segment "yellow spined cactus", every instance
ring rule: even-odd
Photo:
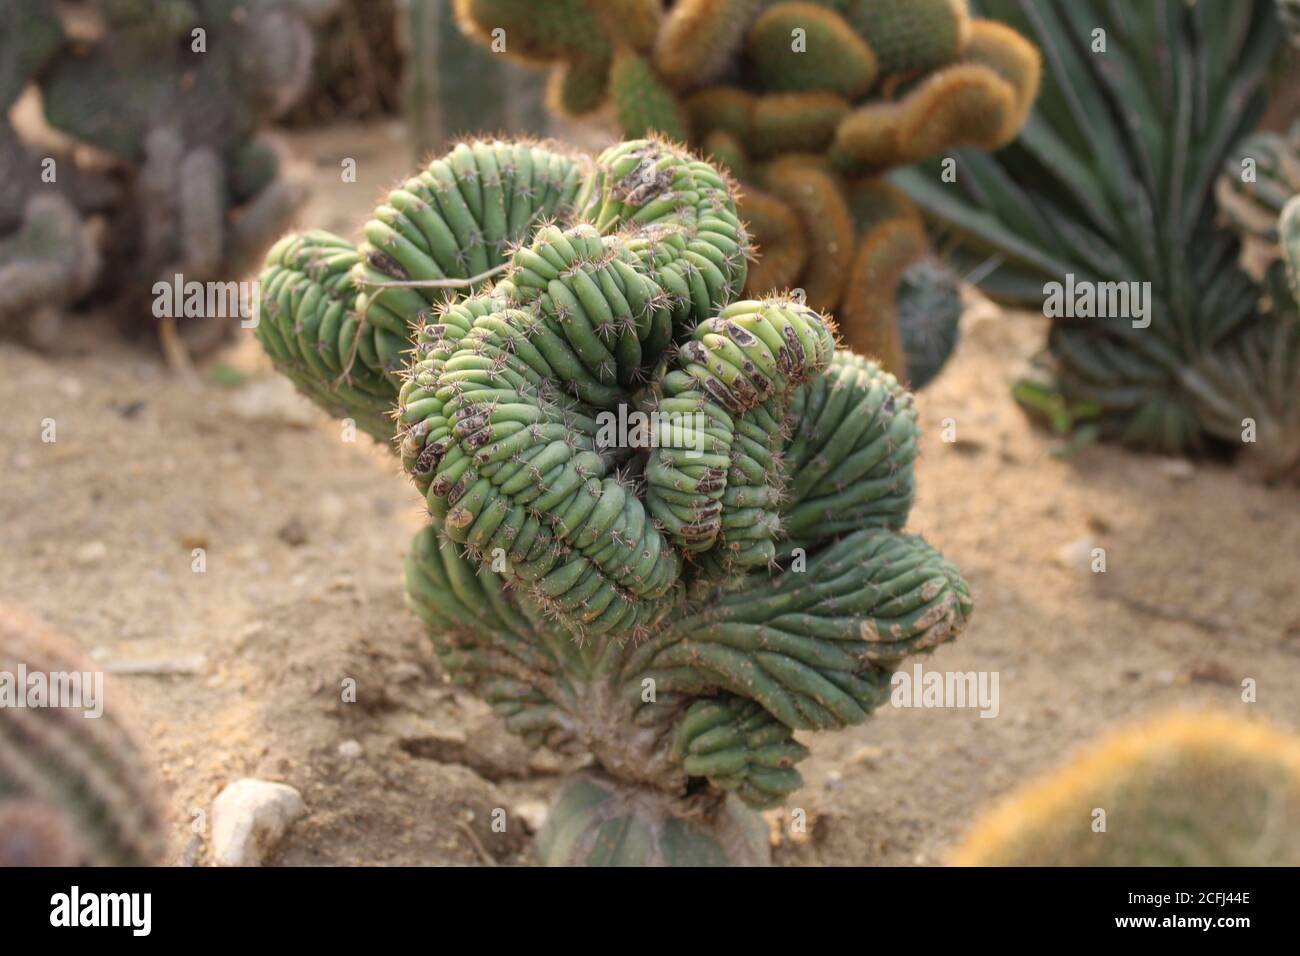
[[[867,171],[878,171],[913,162],[963,145],[996,150],[1015,137],[1021,122],[1017,91],[990,67],[964,62],[930,75],[900,100],[866,104],[848,114],[839,125],[832,149]]]
[[[626,130],[637,130],[639,135],[657,132],[677,141],[683,141],[687,139],[688,121],[678,102],[663,85],[645,57],[626,47],[621,47],[615,54],[609,77],[609,91],[615,114],[621,127]]]
[[[605,101],[608,90],[608,76],[610,69],[610,60],[585,60],[574,62],[563,62],[553,68],[548,80],[546,102],[549,109],[560,115],[572,117],[584,116],[600,108]]]
[[[754,154],[764,156],[795,152],[823,152],[835,138],[837,127],[850,110],[850,103],[838,94],[821,92],[770,94],[757,98],[754,105],[751,136],[747,145]]]
[[[663,19],[663,0],[596,0],[591,5],[595,13],[600,16],[607,35],[620,37],[621,41],[639,52],[648,54],[653,50]]]
[[[759,251],[757,261],[751,264],[745,288],[746,294],[762,294],[771,290],[784,290],[795,286],[808,260],[809,254],[808,238],[799,216],[791,205],[759,189],[747,186],[738,202],[738,211]]]
[[[797,155],[782,157],[766,165],[761,175],[765,189],[795,209],[808,236],[809,256],[799,284],[806,292],[808,304],[817,309],[832,309],[840,300],[854,252],[854,225],[841,183],[835,173],[821,167],[821,156],[811,159]]]
[[[751,171],[749,158],[742,142],[736,137],[725,129],[717,129],[707,135],[702,142],[702,150],[706,157],[723,166],[737,179],[749,179]]]
[[[755,21],[746,38],[746,53],[766,89],[777,92],[825,91],[855,99],[867,93],[875,82],[878,70],[876,54],[840,14],[814,2],[777,3]]]
[[[746,29],[758,7],[758,0],[678,0],[665,17],[654,46],[653,63],[660,76],[673,88],[686,90],[705,85],[724,72],[743,41]]]
[[[857,352],[875,358],[882,366],[902,380],[907,378],[906,360],[896,316],[895,293],[905,272],[928,254],[928,243],[920,213],[902,193],[880,180],[867,180],[853,185],[849,192],[850,200],[861,233],[851,262],[841,310],[840,332],[843,339]]]
[[[1002,23],[991,20],[976,20],[971,23],[970,38],[963,55],[963,62],[987,66],[1010,84],[1015,94],[1016,110],[1012,137],[1025,121],[1038,95],[1041,77],[1041,54],[1035,46],[1014,30]]]
[[[849,0],[848,19],[876,53],[881,74],[910,73],[932,69],[950,63],[958,58],[969,40],[971,20],[966,0]]]
[[[1116,865],[1300,865],[1300,738],[1258,722],[1216,713],[1177,713],[1113,733],[1065,766],[1014,794],[979,820],[950,858],[955,865]]]
[[[714,130],[725,130],[744,144],[752,138],[753,118],[756,96],[747,90],[731,86],[714,86],[695,92],[683,101],[695,138],[701,141]]]

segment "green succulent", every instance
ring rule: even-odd
[[[318,231],[282,241],[263,274],[263,319],[256,333],[280,368],[320,405],[393,443],[426,503],[429,522],[405,562],[407,592],[451,678],[482,696],[528,744],[593,754],[599,771],[567,785],[539,845],[545,862],[759,862],[767,856],[749,809],[779,805],[801,782],[793,765],[806,754],[792,732],[855,725],[887,697],[889,676],[902,659],[956,637],[971,613],[970,593],[957,571],[921,539],[903,533],[914,492],[917,423],[911,395],[874,363],[837,349],[830,320],[793,298],[741,299],[750,248],[728,181],[716,168],[663,141],[639,140],[615,145],[594,159],[526,142],[466,141],[394,190],[366,225],[360,248]],[[640,414],[644,430],[607,429]]]
[[[999,300],[1044,308],[1050,288],[1149,291],[1145,318],[1127,314],[1102,319],[1055,315],[1048,344],[1065,401],[1097,405],[1102,436],[1142,449],[1183,454],[1220,444],[1245,449],[1264,475],[1275,479],[1295,472],[1300,440],[1290,434],[1290,414],[1279,420],[1272,396],[1278,379],[1300,382],[1300,369],[1288,368],[1257,378],[1259,342],[1291,337],[1290,317],[1261,307],[1261,288],[1238,266],[1238,241],[1214,202],[1214,180],[1262,115],[1266,74],[1279,36],[1274,4],[1264,0],[1228,4],[1159,2],[1126,9],[1094,2],[983,0],[980,10],[1034,38],[1048,54],[1039,104],[1017,142],[996,155],[962,151],[955,183],[942,182],[934,168],[899,170],[892,178],[961,243],[955,259],[961,269],[992,263],[980,285]],[[1258,423],[1259,440],[1243,444],[1246,420]]]
[[[0,106],[7,106],[27,86],[39,88],[44,120],[76,146],[40,154],[0,119],[0,237],[16,229],[67,232],[60,219],[34,223],[50,205],[27,210],[28,198],[59,196],[85,219],[100,215],[107,221],[90,284],[99,300],[125,304],[127,314],[151,313],[147,303],[156,282],[181,274],[187,282],[235,278],[258,261],[304,199],[304,189],[281,176],[278,152],[258,131],[264,121],[283,112],[302,91],[308,76],[313,44],[308,22],[320,15],[318,0],[97,0],[89,17],[69,7],[22,0],[0,12]],[[218,340],[234,323],[186,325],[191,346]],[[87,283],[77,280],[44,300],[46,305],[72,304],[86,292]],[[83,160],[86,145],[110,155],[116,166],[111,178]],[[0,268],[18,269],[27,259],[21,242],[5,242]],[[0,319],[22,315],[21,308],[0,307]]]

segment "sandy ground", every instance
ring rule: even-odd
[[[87,323],[59,358],[0,343],[0,595],[43,616],[115,671],[178,667],[183,673],[116,673],[110,679],[110,704],[128,705],[159,762],[172,809],[175,862],[208,862],[203,816],[224,784],[248,774],[286,782],[300,789],[310,810],[271,859],[282,864],[465,864],[530,862],[530,834],[522,822],[550,797],[563,766],[552,754],[531,754],[477,701],[448,685],[401,594],[400,560],[420,520],[420,501],[387,454],[364,437],[352,443],[271,373],[248,334],[191,382],[174,376],[149,350],[121,343]],[[801,766],[807,784],[779,818],[800,807],[814,823],[808,835],[781,833],[775,859],[782,864],[937,864],[982,806],[1109,727],[1164,708],[1216,705],[1300,726],[1300,490],[1263,488],[1229,466],[1166,461],[1095,447],[1066,462],[1051,455],[1054,440],[1030,427],[1009,398],[1008,382],[1043,337],[1042,321],[975,302],[964,320],[964,341],[950,367],[918,400],[926,433],[913,524],[967,573],[978,604],[968,633],[924,662],[928,669],[997,671],[1001,713],[985,720],[973,710],[884,709],[863,726],[808,738],[814,756]],[[379,194],[409,163],[395,129],[383,128],[358,137],[345,130],[297,138],[298,154],[312,156],[315,196],[302,221],[350,235]],[[1105,548],[1107,571],[1094,575],[1079,560],[1093,547]],[[357,158],[358,183],[340,183],[339,162]],[[236,384],[213,384],[213,367],[246,373]],[[510,812],[506,833],[494,833],[489,818],[498,806]],[[1241,702],[1240,681],[1258,682],[1258,703]],[[57,442],[41,442],[44,419],[56,422]],[[343,703],[342,686],[356,681],[357,702]],[[957,442],[943,441],[944,420],[954,420]],[[205,551],[206,570],[193,570],[195,548]]]

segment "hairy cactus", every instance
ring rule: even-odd
[[[72,646],[14,607],[0,605],[0,866],[158,865],[166,847],[163,815],[152,768],[141,758],[135,741],[110,708],[101,711],[103,700],[93,700],[92,677],[103,673]],[[52,699],[54,687],[71,688],[74,674],[83,692],[80,702]],[[37,697],[37,687],[48,688]]]
[[[1038,90],[1039,52],[1008,26],[971,18],[966,0],[804,0],[772,3],[755,0],[678,0],[655,20],[652,49],[630,40],[618,18],[586,14],[581,33],[547,45],[535,37],[582,13],[582,3],[559,4],[552,24],[505,0],[461,0],[466,29],[485,41],[495,27],[527,37],[518,53],[560,65],[551,98],[564,113],[586,113],[607,101],[624,136],[641,136],[654,131],[692,143],[746,184],[742,207],[764,256],[750,274],[748,295],[802,287],[815,309],[838,309],[847,332],[862,341],[900,342],[903,332],[887,326],[904,313],[892,299],[862,292],[863,284],[852,280],[855,261],[860,275],[871,269],[867,235],[854,233],[846,190],[864,178],[965,144],[993,150],[1012,140],[1025,120]],[[930,350],[930,360],[942,362],[947,351]],[[914,278],[930,280],[938,274],[918,271]],[[952,299],[942,294],[936,303],[947,309]],[[913,292],[928,284],[917,280],[906,287]]]
[[[394,441],[404,466],[425,498],[429,519],[405,562],[407,592],[451,678],[481,695],[530,744],[593,754],[600,769],[567,784],[539,844],[544,861],[621,863],[762,862],[767,853],[753,809],[778,805],[801,783],[793,766],[806,752],[791,733],[859,723],[887,696],[889,675],[902,659],[956,637],[972,611],[968,590],[957,571],[920,539],[901,533],[913,500],[917,426],[911,395],[876,364],[836,349],[831,320],[790,297],[741,300],[750,248],[729,181],[719,170],[660,139],[616,144],[595,160],[532,142],[467,141],[395,189],[366,225],[359,249],[320,232],[284,240],[273,252],[263,280],[265,318],[257,332],[278,366],[320,405]]]
[[[0,29],[0,93],[6,103],[29,85],[39,88],[45,121],[77,144],[69,152],[39,157],[6,125],[0,140],[0,166],[20,171],[20,198],[60,195],[85,219],[102,215],[106,221],[92,284],[98,298],[125,301],[137,313],[157,281],[233,279],[257,261],[303,200],[303,190],[280,177],[277,151],[257,133],[260,123],[283,112],[302,91],[308,76],[312,47],[308,23],[326,4],[305,0],[99,0],[75,8],[22,1],[1,15],[20,28],[16,34]],[[217,339],[234,324],[192,326],[191,343]],[[34,218],[46,204],[30,212],[0,208],[1,230]],[[99,150],[96,166],[110,166],[113,189],[105,189],[97,169],[85,165],[85,146]],[[71,282],[52,304],[75,301],[88,284]],[[12,57],[6,47],[16,41],[23,54]],[[64,30],[61,17],[77,24]],[[15,313],[0,307],[0,319]],[[0,207],[13,204],[1,195]]]
[[[952,856],[953,864],[972,866],[1293,866],[1300,864],[1300,739],[1256,722],[1219,714],[1171,714],[1110,735],[1065,766],[1017,792],[979,819]]]
[[[1189,453],[1215,445],[1241,449],[1271,479],[1296,473],[1300,437],[1289,436],[1291,415],[1277,419],[1271,394],[1277,380],[1300,381],[1300,369],[1255,378],[1260,342],[1290,337],[1289,317],[1260,307],[1261,289],[1238,267],[1236,236],[1221,223],[1212,188],[1231,151],[1256,124],[1265,105],[1263,83],[1279,35],[1273,2],[1171,4],[1130,17],[1108,7],[1059,1],[984,0],[981,8],[1053,50],[1037,113],[1016,144],[994,156],[962,153],[957,183],[941,183],[936,170],[903,169],[893,176],[934,219],[951,229],[962,244],[954,259],[963,268],[991,259],[997,266],[980,283],[988,293],[1004,301],[1046,307],[1051,288],[1075,298],[1094,291],[1094,304],[1056,310],[1048,344],[1066,402],[1096,404],[1101,434],[1133,447],[1167,453]],[[1152,49],[1169,58],[1168,70],[1153,68]],[[1106,52],[1093,52],[1099,37],[1104,32]],[[1216,365],[1224,375],[1204,374],[1206,364]]]

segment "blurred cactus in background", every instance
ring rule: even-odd
[[[1087,290],[1149,292],[1146,315],[1055,315],[1048,344],[1060,397],[1067,405],[1096,407],[1093,423],[1102,435],[1136,448],[1176,455],[1215,447],[1240,449],[1256,471],[1270,481],[1300,475],[1300,367],[1294,366],[1295,310],[1274,302],[1238,265],[1239,242],[1227,219],[1267,234],[1290,165],[1282,139],[1248,140],[1265,108],[1264,84],[1280,33],[1272,0],[1245,0],[1239,3],[1154,3],[1124,12],[1103,4],[1057,0],[982,0],[979,9],[1035,39],[1050,55],[1037,109],[1016,143],[994,156],[964,151],[956,183],[944,184],[931,169],[898,170],[891,177],[960,242],[953,259],[964,269],[992,260],[979,285],[1000,301],[1045,309],[1050,283]],[[1256,182],[1242,182],[1241,156],[1262,146]],[[1215,179],[1226,205],[1215,203]],[[1235,170],[1236,184],[1222,179]]]
[[[407,593],[451,679],[477,692],[531,745],[593,755],[599,767],[566,783],[538,844],[545,863],[765,863],[769,849],[754,809],[778,806],[802,783],[794,764],[807,754],[792,732],[858,724],[889,695],[890,675],[904,658],[957,637],[972,612],[969,590],[957,571],[920,538],[903,533],[913,498],[918,429],[913,397],[880,365],[836,348],[832,321],[789,295],[743,300],[750,246],[727,175],[668,141],[651,138],[614,145],[596,159],[534,142],[466,141],[394,189],[363,228],[360,248],[322,231],[284,238],[273,250],[262,278],[263,320],[255,332],[275,363],[310,399],[394,446],[426,502],[429,526],[418,534],[406,564]]]
[[[976,822],[950,860],[957,866],[1300,866],[1300,738],[1248,720],[1217,714],[1176,714],[1113,733],[1062,768],[1017,791]]]
[[[259,134],[260,125],[288,109],[306,84],[313,50],[309,24],[329,10],[327,0],[85,0],[54,5],[34,0],[17,0],[0,13],[0,104],[7,109],[27,87],[37,88],[44,129],[17,131],[0,119],[0,167],[11,173],[0,197],[0,236],[20,233],[4,243],[0,269],[27,272],[37,255],[48,263],[39,276],[61,268],[68,279],[58,290],[46,277],[37,282],[45,305],[73,304],[94,290],[97,302],[123,301],[133,315],[144,309],[154,283],[181,275],[186,282],[237,278],[258,260],[304,198],[302,190],[281,177],[277,149]],[[211,321],[188,326],[191,344],[210,342],[229,332],[232,322]],[[0,318],[10,317],[32,307],[34,288],[6,295]],[[92,234],[100,245],[94,257],[84,253]],[[74,209],[78,223],[65,221]]]
[[[938,373],[955,341],[960,302],[949,294],[957,280],[914,243],[915,232],[890,228],[871,236],[860,223],[876,218],[851,196],[875,196],[876,177],[896,166],[968,146],[994,150],[1013,140],[1035,100],[1040,66],[1038,51],[1014,31],[998,23],[970,18],[965,0],[827,0],[771,3],[760,0],[682,0],[666,6],[658,0],[568,0],[548,6],[546,16],[522,0],[456,0],[463,28],[486,44],[496,29],[505,37],[504,55],[552,67],[552,107],[571,115],[586,115],[607,104],[623,136],[641,136],[652,130],[689,143],[730,170],[744,185],[739,211],[750,226],[762,256],[751,273],[748,294],[802,287],[814,309],[838,310],[846,337],[878,356],[888,369],[918,388]],[[917,306],[937,310],[916,320],[922,332],[895,327],[899,318],[916,316]],[[930,264],[903,277],[907,269],[883,268],[884,262],[913,264],[923,259]]]
[[[154,771],[140,755],[137,744],[110,706],[96,717],[92,711],[105,702],[82,699],[87,709],[58,705],[48,697],[40,706],[16,706],[12,699],[0,707],[0,866],[160,865],[167,844],[160,793]],[[102,671],[76,648],[15,608],[0,605],[0,680],[11,680],[11,693],[26,694],[32,678],[69,687],[72,674],[84,679]]]
[[[1258,132],[1248,135],[1229,152],[1215,186],[1215,196],[1220,211],[1226,222],[1238,233],[1246,247],[1243,251],[1243,264],[1256,279],[1260,279],[1271,263],[1279,258],[1278,220],[1284,205],[1292,196],[1300,192],[1300,121],[1296,121],[1288,133]]]
[[[442,151],[454,138],[468,133],[489,130],[525,135],[544,135],[549,129],[544,103],[544,93],[525,69],[466,40],[457,27],[453,0],[401,0],[405,8],[403,36],[406,63],[405,94],[409,132],[416,157],[423,161],[433,151]]]

